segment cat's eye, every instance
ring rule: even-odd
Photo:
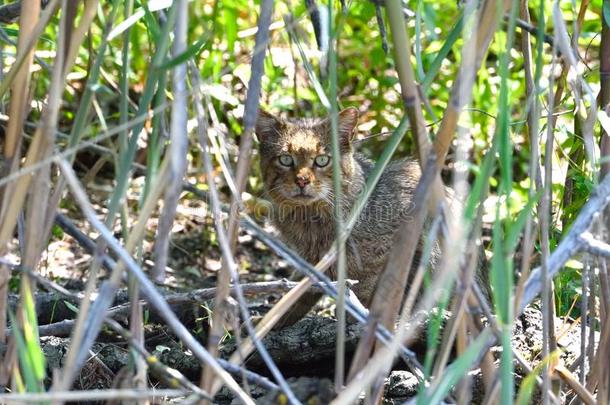
[[[324,167],[328,165],[330,161],[330,156],[326,155],[319,155],[315,157],[314,162],[316,166],[320,167]]]
[[[289,167],[294,165],[294,161],[291,155],[285,154],[284,155],[280,155],[278,159],[281,165]]]

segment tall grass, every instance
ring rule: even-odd
[[[228,372],[261,380],[244,361],[258,350],[279,391],[288,404],[302,401],[265,343],[266,334],[315,281],[335,300],[337,323],[333,404],[355,403],[364,392],[372,404],[381,402],[385,380],[397,358],[403,358],[420,382],[417,403],[438,403],[448,398],[464,404],[472,401],[470,371],[481,368],[485,403],[528,403],[537,385],[544,404],[566,396],[575,401],[607,403],[610,393],[605,363],[610,345],[610,283],[605,262],[610,253],[603,221],[610,192],[608,172],[608,89],[610,7],[607,2],[479,1],[416,1],[412,18],[401,1],[387,0],[382,7],[364,2],[287,4],[271,0],[191,3],[83,2],[22,0],[19,20],[5,30],[18,39],[3,55],[0,94],[8,105],[0,184],[0,340],[10,342],[1,363],[0,382],[13,394],[0,394],[0,401],[16,398],[60,402],[85,394],[70,392],[105,324],[119,332],[131,349],[130,391],[116,394],[138,399],[155,397],[146,369],[156,363],[147,355],[146,315],[140,302],[143,298],[160,313],[173,338],[178,338],[203,366],[199,387],[179,375],[180,393],[208,403],[224,384],[243,403],[255,403],[254,396]],[[334,244],[318,263],[308,263],[250,218],[248,195],[263,192],[257,171],[254,128],[260,103],[267,108],[330,116],[336,227]],[[184,203],[183,180],[198,181],[209,191],[213,226],[223,260],[205,346],[179,320],[151,280],[164,284],[177,208]],[[377,292],[367,313],[346,294],[346,242],[393,156],[416,156],[423,173],[414,198],[413,222],[400,224]],[[48,287],[44,254],[50,249],[57,210],[78,216],[77,227],[96,231],[96,248],[84,274],[86,281],[61,371],[48,373],[35,306],[39,282]],[[245,229],[307,276],[286,294],[254,326],[240,281],[247,272],[238,261],[238,235]],[[344,211],[340,162],[339,106],[358,106],[363,128],[392,135],[363,142],[361,149],[375,160],[364,189],[348,213]],[[113,156],[113,185],[107,194],[88,186],[75,169],[79,150],[103,143]],[[555,319],[568,317],[557,296],[579,302],[582,358],[566,365],[557,354]],[[515,319],[527,308],[540,309],[543,318],[541,355],[526,360],[515,343]],[[116,293],[128,279],[132,308],[127,328],[106,316]],[[363,325],[363,332],[347,371],[346,311]],[[409,272],[418,248],[426,259],[438,243],[443,253],[433,273],[423,264]],[[238,346],[228,362],[219,359],[220,337],[231,327]],[[226,322],[233,283],[244,332]],[[144,181],[134,180],[140,146],[146,145]],[[426,352],[414,354],[407,347],[424,330]],[[100,283],[102,260],[110,254],[117,260],[106,279]],[[564,274],[555,291],[552,280],[569,261],[578,271]],[[391,55],[383,52],[385,23],[389,27]],[[333,266],[338,276],[336,287],[323,273]],[[146,274],[144,258],[154,250],[152,272]],[[19,293],[19,306],[9,310],[7,296]],[[580,177],[559,176],[568,166],[578,169]],[[318,20],[316,43],[310,15],[327,15]],[[38,69],[45,54],[51,54],[48,71]],[[198,132],[199,148],[189,143],[190,130]],[[566,386],[556,387],[552,380],[561,379]]]

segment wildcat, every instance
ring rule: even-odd
[[[316,119],[285,120],[262,110],[257,119],[256,132],[260,145],[260,164],[265,193],[273,205],[272,221],[286,243],[311,263],[316,264],[330,248],[335,238],[334,207],[334,196],[332,180],[331,124],[329,118]],[[378,278],[383,271],[394,239],[395,232],[403,221],[409,221],[415,189],[421,175],[419,164],[409,159],[391,163],[387,166],[346,242],[347,278],[359,281],[352,289],[363,304],[368,306],[374,293]],[[358,119],[358,111],[354,108],[348,108],[338,113],[338,131],[340,150],[342,213],[346,218],[365,185],[366,179],[374,164],[353,149],[353,140]],[[304,296],[288,315],[283,324],[290,324],[301,318],[318,300],[320,296]],[[337,277],[332,267],[329,271],[332,278]]]

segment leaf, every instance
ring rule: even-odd
[[[168,8],[173,5],[173,0],[150,0],[148,3],[148,8],[152,11],[156,11]]]
[[[63,237],[64,235],[64,233],[61,227],[57,225],[53,225],[52,230],[52,234],[54,237],[59,239]]]
[[[488,330],[484,330],[469,346],[467,350],[450,365],[447,368],[443,376],[437,380],[438,384],[428,392],[421,403],[432,404],[438,404],[445,398],[453,387],[460,379],[464,377],[475,361],[479,357],[487,342],[491,337],[491,332]]]
[[[199,54],[207,43],[208,39],[207,37],[205,38],[202,37],[196,42],[191,45],[182,53],[174,58],[169,60],[157,68],[163,70],[170,69],[176,66],[184,63],[191,58]]]
[[[24,316],[23,323],[23,330],[25,342],[27,346],[30,364],[35,375],[41,385],[43,384],[46,370],[45,359],[44,355],[40,346],[40,342],[39,338],[36,311],[32,293],[29,286],[29,282],[25,281],[22,281],[23,285]]]
[[[145,12],[144,18],[145,24],[147,28],[151,33],[152,41],[157,44],[161,35],[161,28],[158,23],[156,19],[149,8],[145,4],[143,8]]]
[[[109,33],[108,38],[108,42],[119,36],[143,17],[144,17],[146,13],[144,8],[139,8],[131,15],[126,19],[119,24]]]
[[[65,306],[76,314],[78,314],[79,310],[75,305],[69,302],[64,300],[64,302]]]
[[[533,392],[536,385],[536,378],[542,371],[545,366],[553,363],[557,361],[560,355],[560,351],[556,350],[537,364],[535,368],[524,378],[520,386],[516,401],[516,404],[521,405],[526,405],[532,403],[531,401]]]
[[[44,357],[40,348],[39,342],[31,342],[32,335],[31,330],[27,333],[22,332],[19,328],[16,318],[12,311],[9,311],[9,316],[12,326],[12,332],[14,336],[17,347],[17,354],[19,362],[19,370],[15,370],[13,376],[19,376],[20,385],[28,392],[42,392],[44,389]],[[40,362],[42,362],[42,378],[40,375]],[[24,319],[24,329],[28,322],[26,319]],[[24,312],[24,318],[28,315]]]
[[[516,248],[517,242],[525,225],[527,219],[531,214],[533,206],[537,203],[541,195],[540,191],[530,199],[528,201],[525,207],[521,211],[514,222],[508,227],[505,242],[505,251],[510,255]]]
[[[610,118],[606,112],[602,110],[598,110],[597,117],[602,127],[606,133],[610,133]],[[604,2],[604,18],[608,19],[610,16],[606,16],[606,10],[610,8],[610,6],[606,6],[607,2]],[[610,14],[610,10],[607,10],[608,14]]]
[[[421,82],[425,92],[428,91],[436,76],[441,67],[443,61],[447,56],[455,43],[461,36],[463,28],[464,16],[461,15],[450,32],[441,49],[437,54],[426,74],[424,80]]]
[[[237,39],[238,34],[237,21],[237,13],[235,8],[231,7],[225,7],[223,10],[223,14],[225,25],[225,30],[227,45],[227,50],[229,53],[233,53],[235,48],[235,43]]]

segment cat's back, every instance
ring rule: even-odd
[[[374,225],[396,227],[398,222],[413,208],[412,203],[417,185],[421,176],[421,171],[419,165],[415,160],[408,158],[392,162],[385,168],[372,194],[364,211],[364,217],[360,217],[362,221],[371,222],[368,226],[376,226]],[[356,161],[362,167],[365,177],[368,178],[373,170],[373,163],[360,155],[356,155]]]
[[[395,232],[403,221],[408,221],[412,216],[413,208],[412,203],[421,172],[418,164],[410,158],[393,162],[386,167],[360,216],[352,232],[351,241],[355,247],[354,256],[351,260],[354,264],[350,269],[350,276],[360,280],[359,288],[363,299],[367,302],[372,295],[378,274],[383,270],[389,250],[393,244]],[[355,158],[363,173],[368,179],[373,169],[372,162],[361,156],[356,154]]]

